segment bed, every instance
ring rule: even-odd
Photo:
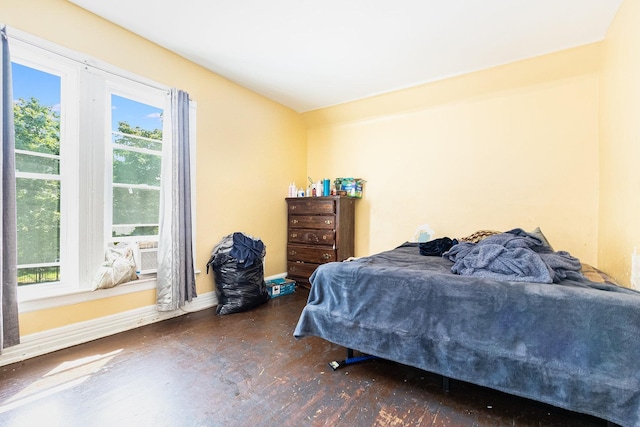
[[[493,276],[454,274],[451,269],[461,260],[447,257],[458,247],[476,249],[492,237],[480,241],[455,245],[442,256],[421,256],[418,243],[407,243],[389,251],[358,259],[321,265],[310,278],[312,285],[308,299],[294,331],[294,337],[316,336],[346,348],[415,367],[450,378],[476,384],[574,411],[589,414],[623,426],[640,426],[640,293],[614,284],[607,276],[583,264],[578,272],[551,273],[552,283],[531,282],[526,280],[502,280]],[[518,229],[524,239],[537,237]],[[543,253],[556,253],[549,246]]]

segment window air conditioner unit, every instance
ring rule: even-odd
[[[134,260],[136,264],[136,273],[141,275],[157,273],[157,266],[158,242],[154,241],[147,241],[145,242],[136,242],[134,253]]]

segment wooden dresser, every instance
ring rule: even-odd
[[[314,197],[286,198],[288,209],[287,274],[299,284],[309,286],[309,278],[318,265],[329,262],[342,261],[354,255],[354,233],[355,199],[342,196],[329,196],[327,197]]]

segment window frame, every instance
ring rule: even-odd
[[[40,298],[58,294],[71,292],[75,290],[73,283],[79,283],[79,271],[71,264],[70,260],[78,258],[79,253],[77,245],[73,243],[78,241],[78,229],[69,225],[78,223],[78,200],[77,185],[72,184],[78,180],[73,171],[78,163],[79,141],[76,125],[79,120],[79,104],[72,101],[78,98],[78,89],[77,85],[78,75],[77,68],[63,58],[34,46],[33,44],[17,42],[11,45],[12,62],[60,77],[60,154],[59,158],[60,200],[60,210],[67,213],[60,217],[60,277],[68,280],[30,285],[18,288],[19,300]],[[17,179],[22,174],[16,173]]]

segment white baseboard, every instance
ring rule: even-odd
[[[215,306],[218,302],[214,291],[199,296],[180,309],[170,312],[158,312],[155,305],[140,308],[121,313],[32,334],[21,337],[21,343],[17,345],[4,349],[0,355],[0,366],[11,364],[58,350],[115,334],[153,323]]]

